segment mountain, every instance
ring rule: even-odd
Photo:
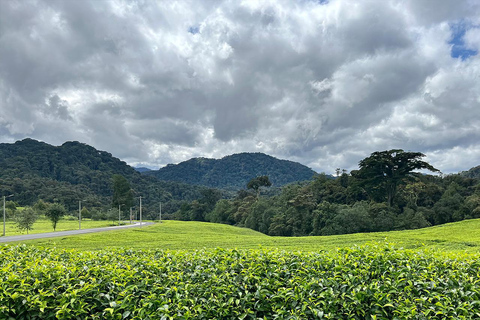
[[[143,203],[147,208],[150,204],[156,208],[161,200],[164,204],[163,208],[166,212],[178,209],[180,200],[190,201],[200,198],[203,189],[198,187],[174,182],[160,181],[152,177],[142,175],[124,162],[107,152],[98,150],[88,145],[78,142],[67,142],[60,146],[54,146],[31,139],[25,139],[12,144],[0,143],[0,195],[14,194],[14,201],[24,205],[31,205],[39,199],[49,202],[59,201],[66,205],[68,209],[73,210],[78,207],[78,200],[85,200],[86,206],[93,207],[106,207],[110,205],[112,193],[111,179],[113,174],[120,174],[126,178],[135,192],[143,197]]]
[[[262,153],[240,153],[227,156],[221,159],[195,158],[182,162],[176,165],[170,164],[158,170],[154,170],[142,173],[145,175],[153,176],[161,180],[168,181],[175,181],[198,185],[207,186],[213,188],[238,189],[245,188],[248,181],[255,177],[263,175],[267,175],[274,186],[278,187],[293,182],[309,180],[317,173],[313,170],[299,163],[291,161],[278,159]]]
[[[142,173],[145,172],[153,170],[145,167],[134,167],[134,169],[138,172]]]
[[[459,173],[462,176],[469,178],[476,179],[480,179],[480,166],[477,166],[472,168],[467,171],[463,171]]]

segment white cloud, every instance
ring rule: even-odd
[[[479,4],[474,1],[419,1],[415,0],[369,1],[332,0],[328,2],[274,0],[264,1],[173,2],[89,1],[20,1],[6,0],[0,13],[0,140],[10,141],[28,136],[59,145],[65,140],[78,140],[108,151],[132,164],[141,163],[154,167],[185,160],[193,156],[220,157],[234,152],[257,151],[302,162],[320,171],[332,172],[337,167],[355,169],[359,160],[378,150],[397,148],[425,152],[436,167],[445,172],[464,170],[476,164],[475,151],[479,149],[480,60],[477,54],[464,60],[452,58],[452,26],[466,20],[470,26],[463,37],[465,48],[479,51]]]

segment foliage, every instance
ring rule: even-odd
[[[82,219],[91,219],[92,217],[92,213],[85,207],[84,206],[81,210],[81,215]]]
[[[66,213],[65,207],[62,205],[57,203],[53,203],[55,204],[50,205],[47,210],[45,214],[45,215],[51,222],[54,230],[55,232],[56,228],[58,222]]]
[[[6,319],[251,319],[475,319],[480,317],[478,305],[480,290],[477,281],[480,256],[439,256],[432,253],[395,250],[390,246],[367,246],[341,249],[337,251],[308,253],[273,250],[203,250],[190,252],[116,250],[112,251],[82,252],[19,246],[2,246],[0,250],[0,277],[4,279],[0,285],[0,317]]]
[[[464,171],[460,173],[461,176],[469,178],[480,179],[480,166],[477,166],[472,168],[467,171]]]
[[[43,215],[48,208],[49,204],[44,202],[42,199],[40,199],[34,204],[33,208],[36,212],[43,213]]]
[[[219,188],[235,190],[244,188],[248,181],[254,177],[265,175],[269,176],[273,185],[277,186],[281,186],[298,181],[310,180],[315,174],[313,170],[301,164],[290,161],[277,159],[262,153],[241,153],[228,156],[218,160],[203,158],[196,158],[185,161],[176,165],[171,164],[158,170],[154,170],[146,172],[144,174],[157,177],[159,179],[169,181],[176,181],[205,186],[212,188]]]
[[[113,193],[112,202],[112,208],[118,208],[119,206],[121,211],[125,212],[129,211],[134,204],[134,200],[132,190],[129,183],[127,179],[121,175],[116,174],[112,176]]]
[[[181,220],[203,220],[249,228],[269,235],[280,236],[293,236],[326,235],[424,228],[428,226],[480,217],[480,185],[477,180],[458,175],[442,176],[418,175],[411,170],[422,168],[439,171],[420,159],[424,156],[420,153],[391,150],[376,153],[360,162],[361,169],[348,175],[345,170],[337,170],[337,178],[333,179],[325,174],[316,175],[312,181],[292,184],[284,186],[279,194],[269,196],[267,201],[259,198],[258,190],[262,184],[259,178],[253,178],[247,186],[257,192],[257,198],[241,189],[235,199],[219,201],[211,211],[197,202],[184,203],[181,209],[172,217]],[[256,205],[255,199],[260,199]]]
[[[38,217],[37,213],[31,208],[26,208],[22,210],[15,214],[15,218],[14,219],[18,229],[22,231],[27,231],[27,235],[31,229],[32,231],[33,227],[33,226],[36,221]]]
[[[112,175],[121,175],[134,191],[135,196],[141,195],[143,199],[143,219],[154,219],[158,218],[158,206],[161,201],[163,217],[183,220],[212,221],[243,227],[248,226],[269,235],[282,236],[296,236],[319,235],[411,229],[480,217],[480,193],[479,180],[460,175],[436,176],[411,174],[411,168],[428,167],[421,159],[422,154],[391,150],[376,153],[362,161],[369,170],[355,170],[349,173],[339,168],[335,179],[325,174],[316,175],[313,180],[286,185],[281,189],[272,187],[262,193],[263,199],[248,190],[240,190],[238,194],[168,181],[161,181],[153,177],[140,174],[123,162],[109,154],[77,142],[68,142],[57,148],[28,138],[13,144],[0,144],[0,191],[4,194],[15,194],[15,201],[22,206],[35,204],[37,213],[45,213],[50,203],[62,203],[72,215],[78,214],[78,201],[83,200],[95,220],[108,219],[106,208],[111,206],[114,194]],[[271,173],[277,170],[297,175],[294,163],[285,162],[260,154],[242,154],[226,157],[222,160],[197,159],[180,165],[185,171],[178,176],[190,175],[196,181],[233,181],[244,186],[252,177],[268,174],[274,185],[279,185],[289,179],[275,181]],[[375,166],[376,160],[385,161],[392,174],[382,171]],[[134,212],[140,211],[136,202]],[[123,210],[128,211],[128,206],[122,206]],[[377,179],[377,184],[369,183]]]
[[[383,201],[385,197],[379,197],[378,201],[369,200],[362,186],[363,180],[356,171],[346,178],[345,173],[332,180],[324,174],[317,175],[312,181],[284,186],[280,194],[268,197],[259,198],[259,204],[255,205],[255,197],[244,190],[239,191],[237,198],[219,201],[212,211],[205,213],[203,217],[208,221],[252,228],[269,235],[280,236],[292,236],[325,235],[410,229],[414,229],[472,218],[480,217],[480,185],[476,185],[478,181],[458,175],[440,176],[419,175],[411,177],[399,183],[393,206]],[[191,220],[188,214],[174,217],[183,220]],[[184,208],[191,210],[196,205],[185,203]]]
[[[44,216],[38,213],[38,217],[29,233],[29,234],[48,233],[52,231],[52,225],[51,221]],[[59,223],[57,224],[56,231],[78,230],[79,227],[78,220],[74,219],[70,220],[64,219]],[[104,221],[82,220],[82,229],[112,226],[111,222],[103,220]],[[6,220],[6,236],[22,235],[25,232],[18,229],[17,224],[12,220]]]
[[[204,189],[201,193],[203,197],[190,203],[184,202],[179,209],[173,216],[174,219],[188,221],[205,221],[205,217],[208,213],[213,211],[218,201],[221,199],[222,195],[220,191],[215,189]]]
[[[5,204],[5,213],[7,218],[10,218],[15,217],[15,212],[16,214],[17,208],[16,203],[13,201],[6,201]],[[3,200],[1,203],[2,207],[2,211],[3,209]]]
[[[385,199],[389,206],[392,206],[399,185],[405,183],[406,179],[414,175],[413,170],[423,169],[427,169],[434,172],[440,171],[426,162],[419,159],[426,156],[419,152],[406,152],[400,149],[393,149],[388,151],[374,152],[368,157],[360,161],[358,175],[363,185],[369,193],[375,199]]]
[[[47,203],[60,202],[70,211],[78,210],[78,200],[83,200],[91,208],[100,208],[111,205],[113,193],[112,184],[112,175],[117,174],[126,178],[136,194],[144,197],[144,206],[157,206],[160,201],[165,205],[165,213],[172,213],[179,209],[178,201],[190,201],[200,198],[203,187],[193,186],[175,182],[161,181],[155,178],[142,175],[124,162],[114,157],[110,153],[98,150],[85,144],[77,142],[67,142],[57,147],[31,139],[25,139],[11,144],[0,144],[0,191],[4,194],[15,194],[15,201],[22,205],[33,205],[40,199]]]
[[[261,187],[269,187],[273,184],[270,181],[268,176],[264,175],[265,176],[259,176],[251,179],[247,184],[247,189],[253,189],[257,194],[257,199],[259,196]]]
[[[17,204],[13,201],[6,201],[5,203],[5,207],[8,211],[9,210],[14,213],[17,209]]]
[[[114,208],[110,208],[106,213],[105,218],[106,220],[110,220],[112,223],[113,224],[118,223],[118,210],[117,210]]]

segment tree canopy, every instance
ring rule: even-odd
[[[392,205],[399,185],[405,183],[407,178],[417,175],[412,170],[426,169],[436,173],[440,171],[421,159],[426,156],[419,152],[406,152],[401,149],[393,149],[388,151],[374,152],[368,157],[359,162],[360,169],[357,174],[361,180],[361,183],[369,194],[374,198],[385,198],[389,206]]]
[[[219,188],[236,191],[244,187],[252,177],[268,175],[271,182],[277,187],[279,187],[293,182],[310,180],[316,173],[311,169],[299,163],[286,160],[281,160],[271,156],[261,153],[241,153],[227,156],[221,159],[195,158],[185,161],[175,165],[170,164],[158,170],[153,170],[143,173],[146,175],[154,176],[161,180],[170,181],[177,181],[197,185],[201,185],[213,188]]]
[[[59,220],[66,214],[66,210],[64,206],[58,203],[53,203],[55,204],[50,205],[47,210],[45,214],[45,215],[52,223],[52,225],[55,232],[56,228],[56,227]]]
[[[123,210],[129,210],[129,208],[133,206],[134,202],[132,190],[129,183],[127,179],[121,175],[116,174],[112,176],[113,184],[113,194],[112,205],[113,207],[124,206]]]
[[[260,188],[261,187],[270,187],[272,184],[269,179],[269,177],[264,175],[265,176],[262,176],[256,177],[250,180],[247,184],[247,189],[252,189],[257,193],[257,197],[259,196]]]
[[[18,229],[22,230],[21,231],[25,230],[28,234],[30,229],[31,230],[32,230],[34,224],[38,217],[37,213],[31,208],[26,208],[22,210],[21,210],[15,215],[14,219]]]

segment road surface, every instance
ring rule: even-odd
[[[125,229],[134,228],[142,226],[145,226],[153,224],[152,222],[142,222],[142,224],[138,223],[126,225],[118,226],[106,227],[86,229],[76,230],[63,231],[44,233],[21,235],[12,236],[0,237],[0,243],[4,243],[11,242],[27,240],[40,239],[47,238],[60,237],[74,235],[91,233],[109,231],[121,229]]]

